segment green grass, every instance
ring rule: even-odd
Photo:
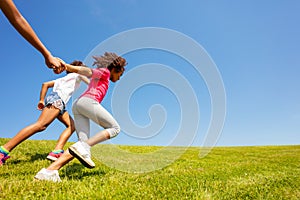
[[[144,199],[219,199],[289,199],[300,199],[300,146],[231,147],[216,147],[204,158],[199,158],[199,148],[193,147],[187,149],[182,156],[164,168],[146,173],[128,173],[107,166],[100,160],[95,159],[96,166],[93,170],[85,168],[75,159],[59,171],[62,181],[61,183],[56,183],[34,180],[34,176],[41,168],[46,167],[51,163],[44,158],[55,144],[55,141],[36,141],[28,140],[17,147],[11,154],[12,158],[8,160],[6,164],[0,167],[0,199]],[[162,148],[159,147],[121,146],[120,149],[136,153],[148,153]],[[128,161],[124,164],[137,166],[143,164],[143,160],[131,162],[130,157],[122,159]],[[181,148],[177,147],[164,153],[170,155]],[[104,157],[115,156],[112,152],[107,153],[103,152]],[[0,139],[0,144],[4,144],[8,139]]]

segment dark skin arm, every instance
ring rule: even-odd
[[[46,65],[50,68],[53,68],[56,73],[61,71],[54,69],[61,68],[61,63],[56,58],[52,56],[50,52],[44,45],[40,40],[31,26],[19,11],[12,0],[0,0],[0,7],[2,11],[12,25],[28,42],[42,54],[45,60]]]

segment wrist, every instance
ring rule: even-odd
[[[51,53],[46,49],[45,49],[41,52],[45,59],[48,60],[52,58],[53,57]]]
[[[77,73],[79,69],[80,66],[74,66],[70,64],[65,64],[65,71],[67,71],[71,73],[75,73],[73,72]]]
[[[65,64],[64,67],[65,65],[65,71],[71,72],[67,69],[69,69],[69,64]]]

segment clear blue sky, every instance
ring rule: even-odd
[[[226,117],[223,130],[217,142],[217,146],[274,145],[300,144],[300,58],[299,54],[300,36],[300,2],[295,0],[283,1],[264,0],[242,1],[238,0],[230,1],[220,0],[216,1],[190,0],[186,1],[172,0],[157,1],[119,0],[106,1],[100,0],[54,1],[25,1],[15,0],[16,5],[31,24],[41,39],[53,54],[69,62],[75,59],[84,60],[97,45],[114,35],[132,29],[147,27],[159,27],[174,30],[191,38],[203,47],[216,64],[223,81],[226,94]],[[40,113],[36,108],[42,83],[63,76],[53,74],[44,64],[43,57],[16,32],[1,13],[0,20],[0,35],[1,79],[0,90],[2,94],[0,99],[1,113],[0,137],[11,138],[22,128],[36,120]],[[133,92],[129,101],[124,103],[133,121],[137,126],[144,127],[145,131],[141,135],[122,132],[112,143],[143,145],[167,145],[176,132],[181,123],[181,100],[169,88],[156,84],[148,84]],[[211,112],[210,95],[202,78],[187,62],[167,52],[145,49],[124,55],[129,64],[123,78],[125,81],[133,70],[150,63],[158,63],[175,70],[187,79],[196,95],[200,113],[199,128],[193,145],[200,146],[209,125]],[[57,139],[64,127],[56,120],[47,130],[30,138],[32,139]],[[146,129],[151,120],[149,114],[149,108],[160,103],[163,108],[152,113],[152,120],[158,123],[167,120],[160,129]],[[112,84],[103,104],[111,112],[112,97],[118,83]],[[121,124],[129,119],[122,115],[117,119]],[[149,75],[145,73],[135,79],[142,80]],[[70,140],[77,141],[75,133]],[[67,109],[71,112],[71,100]],[[121,45],[128,45],[124,41]],[[168,73],[162,76],[168,77]],[[189,119],[193,123],[193,118]]]

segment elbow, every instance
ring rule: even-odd
[[[43,83],[42,85],[42,89],[48,89],[48,87],[49,87],[47,83]]]

